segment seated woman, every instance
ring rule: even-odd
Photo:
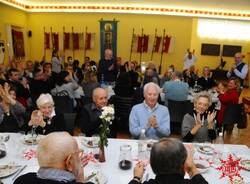
[[[207,112],[208,109],[212,102],[211,98],[208,92],[200,92],[194,99],[194,108],[193,112],[189,113],[186,114],[183,119],[182,126],[182,135],[183,141],[188,142],[200,142],[211,141],[216,138],[216,133],[214,127],[214,122],[216,114],[216,112],[215,111],[211,112]]]
[[[154,144],[151,150],[150,157],[150,164],[152,169],[156,176],[154,179],[149,179],[148,181],[144,181],[143,184],[209,184],[202,176],[199,172],[195,165],[193,161],[192,155],[188,153],[182,142],[176,139],[170,138],[165,138]],[[128,184],[137,184],[141,183],[142,176],[145,169],[143,165],[143,162],[139,162],[134,169],[134,178]],[[189,175],[190,179],[184,179],[185,172]]]
[[[74,106],[75,108],[77,104],[76,99],[79,99],[84,95],[82,89],[73,78],[73,74],[68,72],[69,71],[63,71],[59,73],[58,76],[55,88],[51,90],[51,94],[56,96],[59,93],[66,93],[72,100],[73,98]]]
[[[65,127],[64,116],[61,114],[55,114],[54,105],[54,103],[51,95],[49,94],[41,94],[37,100],[36,103],[39,110],[34,110],[31,115],[31,118],[28,124],[30,128],[29,128],[30,130],[31,126],[35,126],[36,128],[36,133],[39,134],[48,134],[55,131],[65,131]]]
[[[240,83],[238,79],[236,78],[230,78],[228,81],[227,85],[227,89],[223,88],[218,88],[219,97],[218,95],[218,97],[221,104],[221,107],[218,113],[217,119],[219,126],[222,126],[224,117],[224,113],[227,107],[232,104],[238,104],[239,98],[239,94],[238,90],[240,86]],[[228,125],[226,128],[228,133],[232,133],[231,132],[233,128],[233,123],[232,125]]]
[[[14,90],[12,89],[10,89],[10,87],[8,83],[6,83],[5,82],[4,87],[0,85],[0,132],[17,132],[21,130],[21,129],[22,124],[23,126],[24,120],[25,109],[23,105],[17,101],[16,100],[16,94]]]
[[[97,81],[97,75],[95,71],[88,71],[85,73],[85,77],[83,82],[82,83],[82,88],[84,92],[84,96],[88,98],[92,98],[92,96],[93,90],[97,88],[98,87],[100,87],[100,85]]]

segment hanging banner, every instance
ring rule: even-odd
[[[101,58],[104,58],[104,51],[107,49],[111,49],[113,52],[113,57],[116,58],[117,54],[117,25],[118,21],[114,20],[113,21],[109,21],[103,20],[101,18],[100,23],[100,50],[101,48],[100,52]]]
[[[54,50],[58,51],[59,49],[59,37],[58,33],[52,33],[52,42],[53,50]]]
[[[24,41],[23,32],[21,31],[17,31],[12,29],[12,33],[13,45],[14,54],[16,58],[20,58],[25,57],[24,45]]]

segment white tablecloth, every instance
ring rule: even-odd
[[[119,158],[119,154],[120,146],[124,144],[128,144],[132,146],[133,168],[136,163],[137,153],[137,149],[138,145],[136,140],[109,139],[108,146],[105,151],[106,157],[106,163],[96,163],[90,162],[85,168],[85,176],[89,175],[93,171],[100,171],[106,176],[108,180],[108,184],[126,184],[130,181],[133,176],[133,169],[127,170],[125,171],[120,169],[118,165]],[[7,154],[5,158],[0,159],[0,165],[9,164],[7,163],[14,162],[19,165],[27,164],[27,166],[20,175],[30,172],[35,172],[39,169],[36,157],[28,160],[22,157],[22,151],[29,149],[36,149],[36,146],[24,146],[20,134],[8,134],[11,135],[10,140],[6,142],[7,150]],[[202,174],[210,184],[222,184],[229,183],[229,177],[224,177],[220,179],[221,172],[212,167],[210,167],[207,172]],[[232,153],[238,156],[250,155],[250,151],[248,147],[244,145],[224,145],[224,151]],[[239,171],[240,175],[245,179],[245,183],[250,183],[250,171],[241,170]],[[212,156],[207,156],[198,152],[195,152],[194,157],[197,159],[206,159]],[[11,184],[13,183],[12,179],[15,175],[0,179],[6,184]],[[85,149],[86,154],[90,149],[85,147],[80,144],[82,137],[76,137],[77,140],[81,148]],[[154,176],[149,165],[146,170],[150,178],[154,177]],[[5,134],[0,134],[1,135],[7,135]]]

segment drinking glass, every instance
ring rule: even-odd
[[[120,148],[119,164],[119,167],[124,170],[127,170],[131,168],[132,166],[132,153],[131,155],[132,147],[129,145],[122,145]]]

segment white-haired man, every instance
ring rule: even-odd
[[[72,136],[65,132],[56,132],[49,134],[39,142],[37,153],[37,159],[40,167],[37,173],[28,173],[23,175],[19,177],[15,180],[14,184],[32,184],[30,183],[37,184],[79,184],[84,182],[84,173],[83,168],[87,163],[86,157],[82,157],[82,153],[79,149],[78,145],[76,141]],[[86,183],[91,184],[91,181]]]
[[[157,139],[167,136],[170,134],[170,120],[168,108],[164,106],[157,103],[158,98],[160,91],[160,89],[158,85],[152,82],[149,83],[147,83],[144,87],[144,98],[145,98],[144,102],[134,106],[131,111],[129,119],[129,130],[133,137],[138,138],[143,130],[145,130],[145,133],[148,138]]]

